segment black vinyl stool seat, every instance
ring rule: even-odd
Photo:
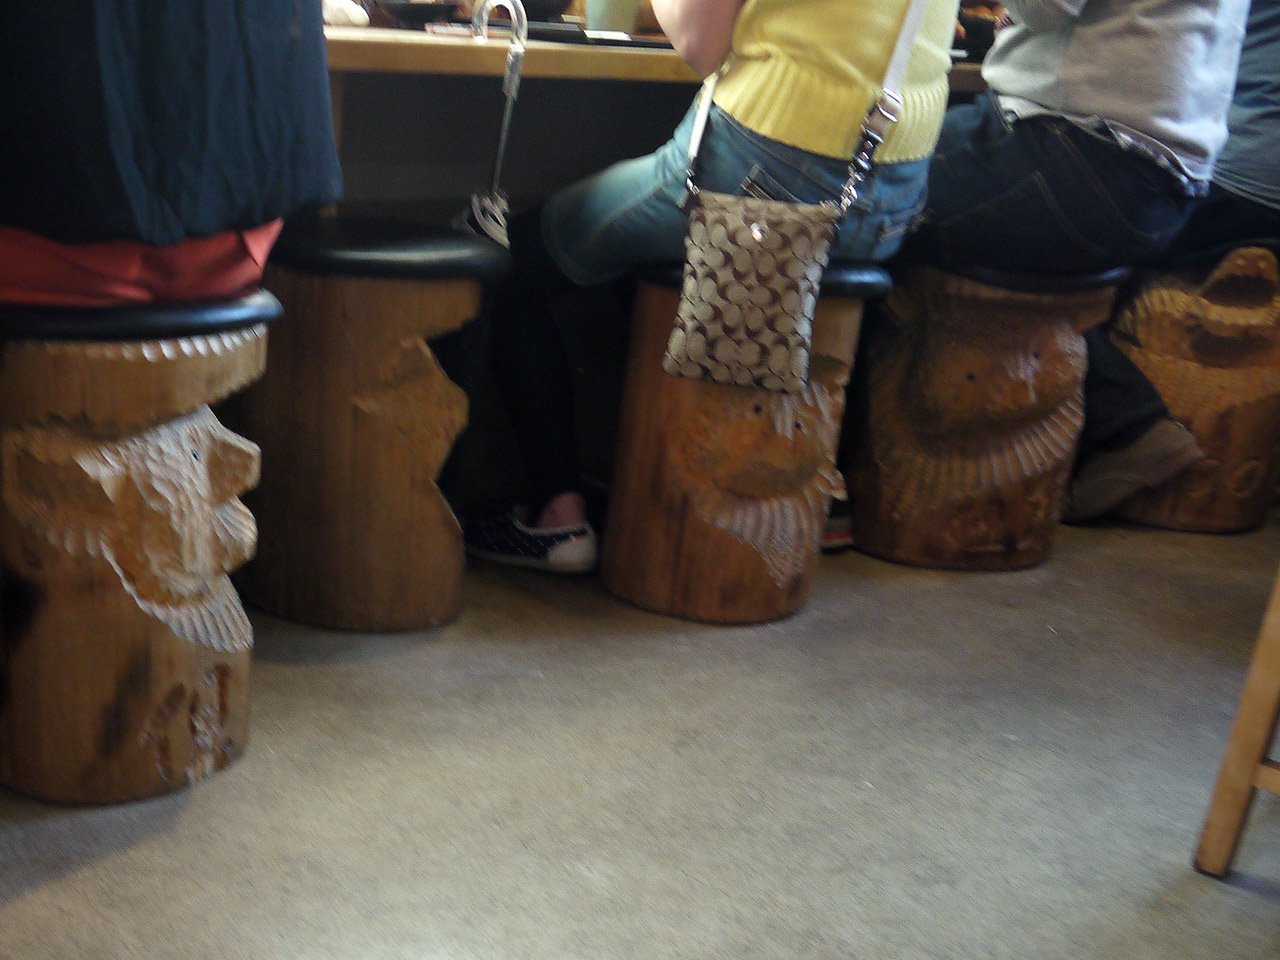
[[[985,285],[1021,293],[1048,295],[1116,286],[1124,282],[1132,273],[1131,267],[1124,266],[1086,274],[1043,274],[1015,271],[1000,270],[982,267],[967,267],[963,269],[949,269],[944,271]]]
[[[256,326],[274,321],[283,312],[280,303],[269,291],[259,289],[240,297],[228,300],[136,305],[104,308],[82,307],[44,307],[0,304],[0,340],[97,341],[139,341],[210,335]]]
[[[340,215],[292,220],[286,226],[271,253],[270,264],[312,274],[427,281],[464,278],[475,279],[487,287],[503,277],[510,268],[510,252],[492,240],[452,228],[370,216]]]
[[[820,286],[820,296],[827,296],[873,300],[887,295],[892,288],[892,279],[888,271],[878,264],[868,262],[847,261],[830,263],[824,270]],[[637,272],[637,278],[642,281],[670,287],[678,287],[682,284],[684,265],[679,263],[650,263],[640,267]]]

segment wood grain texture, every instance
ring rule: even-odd
[[[904,270],[863,348],[865,373],[854,409],[856,440],[848,469],[855,547],[874,556],[920,566],[957,569],[1012,569],[1040,564],[1049,553],[1082,420],[1081,382],[1086,361],[1082,331],[1106,319],[1115,290],[1108,288],[1049,295],[1008,291],[921,266]]]
[[[1134,522],[1170,529],[1223,533],[1254,529],[1265,522],[1280,471],[1280,274],[1274,254],[1262,248],[1243,248],[1232,252],[1211,269],[1156,274],[1146,280],[1133,300],[1116,316],[1113,339],[1155,386],[1174,417],[1190,428],[1207,457],[1161,487],[1138,493],[1120,506],[1119,515]]]
[[[1215,876],[1222,876],[1230,869],[1257,787],[1279,793],[1275,774],[1276,764],[1268,758],[1280,715],[1280,581],[1278,577],[1265,612],[1202,830],[1194,860],[1197,869]]]
[[[220,400],[261,376],[266,360],[267,329],[262,325],[213,335],[149,341],[89,342],[57,341],[12,341],[0,353],[0,419],[4,422],[50,419],[86,422],[114,428],[149,424]]]
[[[13,342],[0,350],[8,382],[0,448],[0,557],[3,561],[3,636],[0,640],[0,781],[33,796],[60,802],[99,803],[141,798],[174,789],[224,766],[242,752],[247,742],[251,629],[227,574],[253,553],[254,520],[237,497],[258,479],[258,449],[222,426],[204,404],[256,375],[261,366],[266,333],[260,328],[239,336],[223,335],[139,344]]]
[[[505,68],[507,42],[501,38],[479,41],[468,38],[433,36],[417,31],[368,27],[326,26],[328,66],[331,72],[408,73],[442,75],[502,76]],[[522,69],[522,77],[697,84],[702,80],[673,50],[653,48],[628,49],[616,47],[529,41]],[[985,90],[979,64],[962,63],[953,65],[949,78],[952,92],[970,94]],[[647,21],[642,10],[640,26],[657,21]]]
[[[326,26],[329,70],[333,71],[388,72],[445,75],[503,76],[508,44],[505,38],[494,37],[487,40],[429,35],[424,32],[393,29]],[[701,79],[672,50],[528,41],[522,68],[522,78],[545,78],[681,83],[697,84]]]
[[[249,598],[264,609],[294,620],[342,629],[379,630],[413,629],[445,622],[457,615],[464,564],[460,526],[436,485],[439,472],[467,418],[466,395],[447,378],[424,341],[460,327],[479,312],[480,290],[477,281],[422,281],[312,275],[271,267],[264,282],[283,303],[286,315],[274,333],[266,376],[232,403],[228,416],[263,448],[263,480],[247,501],[259,520],[259,552],[237,580]]]
[[[733,623],[762,622],[787,615],[802,607],[810,591],[830,496],[837,482],[834,467],[835,447],[862,309],[861,300],[824,299],[817,308],[809,388],[796,395],[673,377],[661,371],[661,361],[676,311],[679,291],[643,282],[637,292],[616,465],[603,546],[602,579],[611,593],[645,608],[699,621]]]

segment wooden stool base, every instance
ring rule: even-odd
[[[816,312],[809,387],[803,393],[785,394],[674,377],[662,372],[661,364],[680,293],[664,285],[643,282],[638,286],[618,450],[603,547],[602,580],[610,592],[643,608],[695,620],[719,623],[756,623],[783,617],[799,609],[809,597],[830,495],[835,486],[834,455],[848,377],[861,319],[862,300],[823,298]]]
[[[258,448],[222,427],[206,405],[260,375],[265,357],[265,327],[233,333],[144,343],[19,342],[0,349],[0,378],[6,383],[0,444],[0,551],[3,555],[3,641],[0,645],[0,782],[36,797],[57,802],[102,803],[135,799],[173,790],[223,767],[241,753],[247,741],[251,629],[226,573],[253,553],[254,519],[236,497],[258,477]]]
[[[854,545],[858,550],[896,562],[944,569],[1003,570],[1034,566],[1049,555],[1082,418],[1081,383],[1086,359],[1082,331],[1106,318],[1115,289],[1106,287],[1049,294],[1014,292],[919,266],[905,271],[863,347],[866,376],[854,413],[856,446],[848,468]]]
[[[425,342],[462,326],[480,311],[480,283],[470,280],[434,281],[310,274],[277,267],[269,269],[265,281],[284,305],[286,318],[273,334],[271,361],[265,376],[233,405],[236,424],[263,447],[263,481],[246,501],[259,521],[259,551],[236,580],[254,605],[290,620],[348,630],[407,630],[437,625],[457,616],[465,565],[460,526],[436,485],[439,472],[467,418],[467,396],[445,375]]]
[[[1117,318],[1113,330],[1115,341],[1160,392],[1172,415],[1191,430],[1207,457],[1168,483],[1130,498],[1117,512],[1126,520],[1162,528],[1211,533],[1227,533],[1254,529],[1265,523],[1280,472],[1280,274],[1274,254],[1262,248],[1241,248],[1229,254],[1206,275],[1203,268],[1153,276]]]

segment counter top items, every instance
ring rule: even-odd
[[[586,25],[589,30],[614,32],[628,34],[635,32],[639,13],[639,0],[585,0]]]
[[[424,31],[333,26],[325,27],[330,74],[340,75],[347,72],[402,73],[447,76],[500,76],[505,73],[506,45],[495,36],[488,41],[472,40],[467,26],[457,24],[431,24]],[[687,66],[662,38],[647,36],[630,37],[626,42],[616,41],[611,34],[602,40],[585,31],[584,42],[545,42],[534,33],[560,24],[537,23],[530,25],[530,42],[522,69],[523,77],[563,79],[701,84],[702,78]],[[963,61],[955,64],[950,75],[952,93],[975,93],[985,88],[977,64]]]
[[[367,26],[370,21],[369,13],[362,5],[354,0],[323,0],[322,5],[323,22],[328,25],[356,26],[360,27]]]
[[[465,16],[465,8],[453,0],[376,0],[376,5],[383,11],[392,17],[401,28],[422,29],[427,23],[449,22]]]
[[[556,21],[569,7],[571,0],[528,0],[524,4],[526,15],[530,21]]]
[[[968,62],[981,62],[987,51],[993,44],[995,31],[1005,16],[1005,7],[998,2],[988,3],[983,0],[963,0],[958,13],[955,45]]]
[[[672,43],[663,35],[636,35],[614,30],[598,30],[586,28],[579,24],[570,22],[530,22],[529,27],[529,39],[561,43],[571,43],[640,48],[648,48],[672,50]]]

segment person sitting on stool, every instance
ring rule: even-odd
[[[1177,237],[1208,187],[1214,161],[1227,136],[1227,120],[1249,0],[1010,0],[981,72],[990,90],[974,102],[949,108],[930,170],[928,206],[903,256],[946,270],[980,267],[1039,275],[1085,275],[1153,261]],[[1191,464],[1200,453],[1191,433],[1166,417],[1157,431],[1162,460],[1174,471]],[[1086,409],[1086,432],[1101,422]],[[1092,361],[1089,371],[1096,381],[1101,373]]]
[[[469,552],[502,562],[560,572],[584,572],[596,565],[596,538],[588,523],[577,467],[570,368],[550,310],[552,298],[576,286],[595,286],[620,278],[639,263],[682,261],[689,215],[680,207],[695,109],[691,109],[670,140],[651,155],[623,162],[553,195],[541,208],[511,224],[513,276],[497,298],[491,320],[495,373],[532,481],[526,509],[473,518],[463,526]],[[794,0],[654,0],[654,11],[680,55],[700,74],[722,69],[702,144],[698,170],[703,189],[809,203],[838,198],[863,118],[879,91],[870,77],[882,76],[907,7],[906,0],[877,4],[839,4]],[[884,260],[896,252],[922,198],[929,156],[944,112],[956,0],[932,0],[917,39],[904,84],[902,115],[876,153],[876,170],[843,223],[832,249],[832,260]]]
[[[320,5],[283,0],[193,0],[177,4],[148,0],[117,0],[67,7],[38,0],[17,0],[7,5],[0,40],[0,284],[0,304],[97,307],[230,298],[257,284],[284,217],[304,207],[321,207],[337,200],[341,183],[333,131]]]
[[[1164,259],[1180,258],[1256,240],[1280,240],[1280,111],[1280,5],[1257,1],[1250,11],[1234,96],[1228,115],[1229,136],[1216,162],[1209,191],[1165,253]],[[1101,329],[1086,333],[1089,361],[1085,381],[1085,416],[1076,468],[1063,517],[1065,522],[1081,522],[1103,517],[1139,490],[1161,485],[1204,456],[1184,426],[1170,418],[1168,409],[1151,382]]]

